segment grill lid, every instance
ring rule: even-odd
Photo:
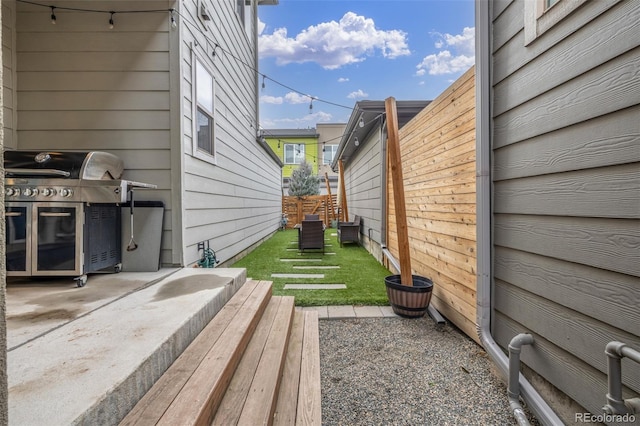
[[[88,180],[109,180],[120,179],[124,169],[123,161],[118,157],[110,153],[99,151],[82,152],[78,151],[67,151],[63,152],[51,151],[4,151],[4,157],[5,177],[49,177]]]

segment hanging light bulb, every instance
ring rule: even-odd
[[[171,9],[170,12],[170,23],[172,28],[175,29],[177,26],[176,19],[175,21],[174,14],[174,9]]]
[[[354,140],[354,144],[357,148],[359,145],[359,141],[357,137],[355,137]]]
[[[282,141],[278,140],[278,149],[282,148],[281,147],[280,142]]]
[[[50,6],[51,8],[51,23],[55,25],[57,19],[55,13],[55,6]]]
[[[322,151],[324,154],[326,151],[325,142],[323,142],[323,146]]]
[[[115,13],[116,12],[112,12],[114,11],[110,12],[111,16],[110,14],[109,25],[109,29],[113,29],[114,27],[114,22],[113,17]]]
[[[309,113],[311,113],[313,109],[313,98],[309,98],[311,99],[310,102],[309,109]]]
[[[359,127],[361,127],[361,128],[365,126],[365,123],[363,119],[363,117],[361,114],[359,122]]]
[[[265,83],[265,75],[262,75],[262,83],[261,87],[263,91],[264,90],[266,86]]]

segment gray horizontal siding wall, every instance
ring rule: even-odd
[[[15,57],[16,81],[12,91],[18,106],[14,119],[17,124],[17,140],[8,139],[5,128],[5,147],[27,150],[97,150],[110,152],[123,159],[125,167],[123,178],[158,185],[158,190],[141,190],[136,192],[136,199],[162,200],[166,207],[163,228],[161,262],[173,264],[172,229],[171,180],[170,41],[172,34],[167,13],[123,13],[115,15],[115,27],[111,30],[108,25],[109,14],[56,10],[57,24],[50,24],[50,9],[22,3],[2,2],[16,7],[14,51],[7,51],[9,44],[3,47],[3,59]],[[106,1],[57,3],[61,6],[90,8],[96,10],[141,10],[170,8],[174,1]],[[5,83],[14,81],[10,77],[5,67]],[[11,43],[12,37],[3,37],[3,43]]]
[[[2,2],[2,66],[2,84],[3,108],[2,112],[3,116],[3,145],[5,149],[16,149],[17,140],[16,133],[16,87],[15,83],[16,77],[16,71],[15,64],[16,60],[15,39],[15,20],[16,6],[15,2]]]
[[[515,334],[526,331],[537,337],[535,346],[523,349],[522,360],[531,368],[592,413],[599,414],[606,399],[606,343],[618,339],[640,351],[640,167],[640,4],[636,1],[589,1],[539,36],[532,44],[524,45],[524,1],[499,1],[493,4],[493,140],[493,243],[494,335],[504,349]],[[625,360],[622,365],[626,397],[640,394],[640,369]]]
[[[345,184],[347,192],[347,205],[349,213],[349,220],[352,220],[354,215],[360,216],[362,225],[361,232],[379,245],[381,241],[382,211],[382,194],[383,186],[381,180],[383,173],[380,133],[379,127],[375,127],[367,137],[367,140],[361,143],[353,158],[345,168]]]
[[[234,10],[235,2],[214,2],[207,2],[213,23],[206,33],[196,30],[200,25],[181,25],[182,73],[182,138],[184,158],[183,191],[184,261],[187,265],[197,261],[202,253],[197,250],[197,243],[208,239],[219,260],[227,261],[277,230],[281,212],[281,179],[280,168],[256,142],[257,128],[256,82],[254,71],[244,64],[253,64],[255,45],[240,24]],[[215,165],[193,155],[192,56],[193,49],[200,60],[205,62],[213,74],[215,81],[215,93],[214,108],[216,156]],[[183,1],[182,18],[198,24],[196,0]],[[218,50],[214,57],[212,40],[216,41],[229,55]]]

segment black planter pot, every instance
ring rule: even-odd
[[[433,283],[430,279],[412,274],[412,282],[413,286],[406,286],[401,284],[401,275],[393,275],[385,278],[385,283],[388,297],[393,310],[398,315],[409,318],[419,318],[424,316],[430,302],[433,287]]]

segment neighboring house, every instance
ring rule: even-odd
[[[220,260],[229,261],[273,233],[279,227],[281,204],[281,162],[258,137],[257,8],[259,4],[276,4],[277,0],[216,1],[212,0],[174,0],[65,2],[52,0],[46,6],[32,2],[3,1],[4,121],[4,148],[26,150],[96,150],[112,152],[125,161],[124,179],[156,184],[159,189],[137,191],[135,199],[160,200],[165,204],[161,257],[162,265],[187,266],[200,259],[199,242],[208,241]],[[88,9],[71,11],[64,7]]]
[[[325,179],[325,171],[329,176],[331,190],[334,195],[337,190],[337,176],[329,167],[335,155],[339,141],[343,134],[345,125],[341,123],[318,123],[317,128],[299,129],[262,129],[262,134],[266,142],[276,155],[281,159],[284,164],[282,171],[283,189],[284,195],[288,195],[289,181],[292,173],[303,160],[310,164],[314,173],[320,178],[320,194],[327,194]]]
[[[378,260],[382,261],[382,247],[386,245],[386,190],[386,122],[384,101],[358,101],[355,106],[337,150],[337,154],[332,164],[332,170],[339,171],[338,162],[342,161],[348,214],[351,221],[356,214],[361,217],[361,242]],[[403,126],[430,103],[430,101],[398,101],[397,106],[399,127]]]
[[[604,351],[609,341],[619,341],[640,352],[640,1],[568,1],[545,2],[516,0],[476,3],[478,118],[478,285],[484,294],[478,302],[490,307],[479,312],[480,327],[494,335],[482,339],[489,348],[493,339],[505,352],[511,339],[519,333],[531,333],[535,343],[522,349],[523,372],[534,388],[524,396],[530,408],[542,419],[547,409],[533,402],[533,392],[540,392],[567,423],[579,422],[576,412],[601,415],[607,400],[607,357]],[[625,398],[640,398],[640,366],[626,358],[621,364]],[[574,404],[562,404],[568,397]]]
[[[338,174],[332,170],[331,165],[337,154],[339,143],[345,131],[346,123],[317,123],[316,125],[318,136],[318,158],[323,158],[319,163],[318,173],[321,183],[321,194],[325,194],[328,192],[326,188],[326,177],[328,177],[331,192],[334,196],[337,192],[338,186]]]

